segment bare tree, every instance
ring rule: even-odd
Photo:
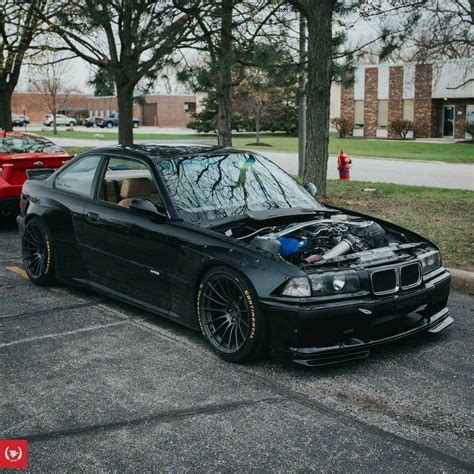
[[[33,40],[40,32],[42,25],[37,13],[40,12],[45,13],[50,6],[50,2],[43,0],[33,0],[22,2],[15,0],[2,0],[0,11],[0,128],[7,130],[12,130],[11,101],[13,92],[18,82],[22,65]]]
[[[423,15],[417,27],[403,51],[409,61],[428,61],[449,59],[472,58],[474,54],[474,0],[428,0],[425,5]]]
[[[52,114],[53,118],[53,134],[57,135],[57,114],[67,105],[71,90],[66,86],[69,81],[67,74],[67,68],[66,64],[58,53],[50,52],[45,54],[42,58],[44,62],[43,65],[36,67],[35,74],[35,78],[32,83],[35,90],[42,95],[46,104],[48,112]]]
[[[91,64],[104,70],[113,77],[116,88],[119,116],[119,144],[133,144],[133,104],[135,87],[143,78],[153,80],[188,34],[191,17],[182,13],[168,1],[142,0],[141,1],[125,0],[119,2],[104,0],[60,0],[55,3],[55,10],[50,17],[43,17],[51,26],[52,30],[62,38],[65,44],[63,48],[70,51]],[[199,9],[201,2],[196,0],[194,7]]]

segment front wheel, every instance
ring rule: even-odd
[[[75,123],[73,122],[69,122],[68,126],[69,124],[69,127],[74,127],[75,125]]]
[[[25,269],[29,277],[34,284],[41,286],[47,286],[55,283],[54,252],[50,231],[44,222],[38,218],[34,218],[27,223],[25,228],[22,240],[22,256]]]
[[[261,358],[265,352],[267,337],[265,319],[259,309],[255,293],[249,282],[233,270],[223,267],[216,267],[208,272],[204,277],[199,287],[197,297],[197,310],[199,324],[202,332],[212,349],[223,359],[232,362],[241,363]]]
[[[109,122],[106,124],[106,127],[110,129],[113,128],[113,123]]]

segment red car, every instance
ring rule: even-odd
[[[0,131],[0,215],[7,216],[17,212],[23,183],[27,178],[27,170],[36,169],[55,169],[60,167],[73,157],[51,141],[44,137],[33,134],[16,132],[10,132]]]

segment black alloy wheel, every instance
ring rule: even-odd
[[[42,286],[50,284],[54,282],[54,269],[53,248],[49,232],[45,224],[40,219],[32,219],[26,226],[23,236],[22,243],[22,256],[25,269],[30,279],[36,284]]]
[[[264,320],[257,307],[253,289],[235,272],[224,267],[220,267],[210,271],[203,279],[198,292],[198,314],[200,327],[210,346],[224,359],[234,362],[243,362],[255,359],[261,356],[264,350],[266,337]]]

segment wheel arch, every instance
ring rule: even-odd
[[[228,262],[219,260],[211,260],[213,261],[206,262],[199,270],[196,276],[192,285],[192,297],[194,312],[194,319],[197,325],[199,326],[198,316],[196,308],[196,303],[200,284],[207,273],[213,269],[219,267],[223,267],[231,270],[237,273],[251,288],[256,297],[255,305],[259,303],[258,294],[254,284],[252,282],[240,269]]]

